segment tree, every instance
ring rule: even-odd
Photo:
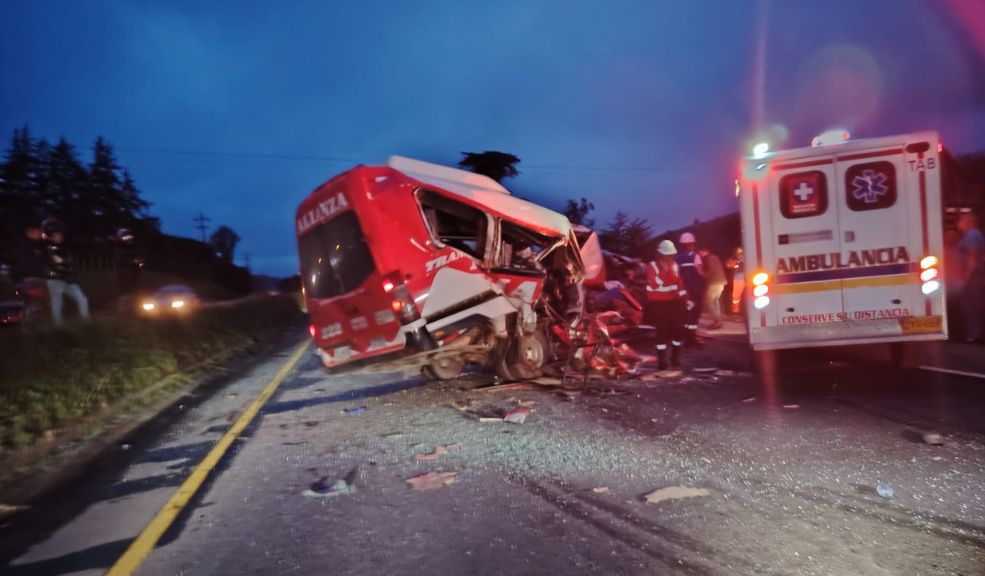
[[[240,238],[232,229],[225,225],[221,225],[210,235],[210,244],[216,256],[225,261],[231,263],[233,259],[236,246],[239,242]]]
[[[4,207],[0,213],[4,227],[19,228],[31,223],[38,223],[43,216],[42,204],[43,164],[38,154],[40,149],[31,136],[27,125],[15,130],[3,163],[0,167],[0,203]],[[46,146],[41,150],[46,152]]]
[[[521,161],[517,156],[508,153],[493,151],[486,151],[481,153],[467,152],[462,152],[463,158],[457,165],[461,168],[487,176],[500,183],[505,179],[515,177],[520,173],[516,167]]]
[[[654,240],[652,228],[643,217],[631,218],[625,213],[620,211],[616,213],[614,220],[609,226],[601,231],[599,235],[600,242],[604,248],[610,251],[625,255],[643,259],[649,259],[653,257]]]
[[[593,228],[595,224],[594,219],[588,218],[588,214],[594,209],[594,204],[588,201],[583,197],[577,201],[572,199],[568,199],[564,213],[568,220],[574,224],[578,224]]]
[[[75,148],[62,136],[47,156],[46,169],[46,187],[44,195],[45,212],[61,219],[73,230],[80,230],[91,216],[87,206],[83,204],[83,192],[87,184],[88,173],[78,158]]]

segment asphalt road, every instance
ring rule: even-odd
[[[972,574],[985,574],[985,380],[842,357],[794,353],[781,357],[772,379],[750,375],[745,345],[725,338],[684,356],[688,371],[681,377],[599,381],[563,394],[556,385],[495,392],[478,389],[493,382],[489,374],[475,373],[437,386],[403,374],[325,375],[313,354],[307,353],[142,564],[138,574]],[[288,358],[293,342],[179,416],[166,434],[132,451],[128,465],[110,482],[79,492],[87,502],[81,513],[23,553],[4,574],[102,573],[117,559],[195,465]],[[405,480],[423,472],[454,472],[454,482],[429,491],[414,491]],[[658,489],[677,486],[704,490],[698,496],[647,503],[644,496]],[[347,478],[355,491],[332,497],[305,496],[304,490],[333,484]],[[524,423],[483,422],[523,403],[532,411]],[[944,445],[929,445],[922,439],[928,430],[941,434]],[[419,460],[438,446],[447,446],[445,455]],[[977,370],[985,372],[985,353]]]

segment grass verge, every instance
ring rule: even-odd
[[[5,334],[0,339],[0,458],[39,442],[51,441],[63,431],[79,427],[79,422],[86,422],[88,427],[97,428],[100,414],[111,415],[120,406],[133,407],[153,401],[158,395],[181,387],[186,381],[185,374],[206,365],[220,363],[241,350],[300,321],[301,316],[294,300],[288,296],[251,298],[234,304],[203,308],[186,317],[149,319],[130,317],[102,318],[64,330]]]

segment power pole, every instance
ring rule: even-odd
[[[200,213],[196,218],[192,219],[198,223],[197,227],[201,233],[202,243],[206,243],[206,237],[205,235],[207,227],[207,223],[212,220],[208,217],[207,217]]]

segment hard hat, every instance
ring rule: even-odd
[[[682,244],[693,244],[696,242],[695,238],[693,234],[689,232],[686,232],[681,235],[679,242]]]
[[[675,255],[677,252],[676,248],[674,244],[671,240],[667,239],[660,242],[657,250],[659,254],[668,256]]]

